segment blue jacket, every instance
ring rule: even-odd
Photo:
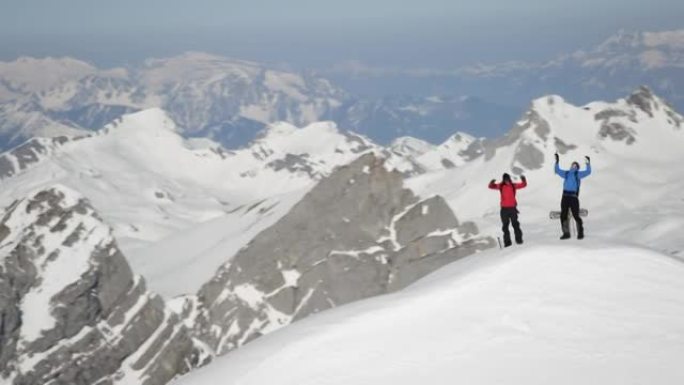
[[[564,179],[563,191],[578,192],[580,187],[581,179],[585,178],[591,174],[591,165],[588,163],[585,170],[581,171],[579,170],[575,171],[569,170],[562,170],[557,162],[555,165],[555,173]]]

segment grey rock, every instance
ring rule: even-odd
[[[556,150],[559,154],[565,154],[568,152],[577,148],[577,146],[572,144],[568,144],[556,137],[554,137],[554,143]]]
[[[521,121],[517,124],[503,137],[491,140],[484,140],[481,145],[482,151],[480,153],[485,155],[485,160],[489,160],[493,158],[498,150],[506,147],[515,146],[514,156],[511,160],[511,168],[515,174],[522,174],[525,170],[534,170],[542,168],[544,163],[545,157],[544,153],[529,139],[523,137],[523,133],[527,132],[531,130],[536,136],[538,142],[543,143],[547,141],[551,132],[549,123],[544,119],[540,115],[535,109],[529,109]],[[551,96],[548,100],[549,103],[555,103]]]
[[[629,145],[633,144],[637,138],[636,131],[623,123],[625,119],[631,122],[636,122],[636,113],[632,110],[606,109],[595,114],[594,119],[601,121],[601,126],[598,133],[599,138],[610,139],[616,141],[623,141]],[[651,108],[649,103],[645,100],[654,96],[646,89],[641,89],[631,96],[629,103],[638,105],[641,108],[648,108],[647,112],[652,116]]]
[[[79,138],[70,138],[63,136],[49,138],[36,138],[29,140],[6,152],[0,155],[0,179],[8,178],[38,163],[44,158],[69,141],[81,139]]]
[[[0,241],[3,246],[0,250],[0,376],[6,384],[115,384],[121,382],[161,385],[199,364],[203,353],[177,315],[171,311],[160,297],[149,292],[140,277],[135,277],[111,234],[111,230],[102,222],[88,202],[66,188],[57,187],[37,193],[30,198],[18,201],[8,208],[0,225]],[[37,318],[36,306],[47,309]]]
[[[433,197],[422,201],[410,191],[404,188],[401,173],[387,171],[382,160],[369,152],[350,164],[339,168],[315,187],[278,222],[258,235],[227,264],[220,268],[212,279],[203,286],[196,297],[199,315],[195,322],[195,336],[220,354],[236,348],[257,337],[312,314],[353,301],[399,289],[445,264],[494,245],[493,239],[479,236],[473,223],[460,224],[442,197]]]
[[[455,167],[455,164],[451,161],[447,159],[442,159],[441,162],[442,166],[446,169],[450,169]]]
[[[514,162],[516,162],[528,170],[540,169],[543,165],[545,157],[544,158],[544,153],[531,143],[524,141],[517,146],[514,158]]]
[[[284,158],[275,160],[268,163],[267,167],[271,168],[276,172],[284,169],[290,172],[296,173],[297,172],[303,172],[307,174],[312,178],[316,176],[315,170],[309,163],[307,159],[309,154],[296,155],[292,154],[286,154]]]
[[[632,129],[620,123],[614,122],[605,122],[601,127],[599,131],[599,136],[603,138],[609,138],[616,141],[623,141],[629,145],[633,144],[636,140],[636,132]]]
[[[657,105],[655,101],[655,96],[649,88],[645,86],[641,86],[633,93],[628,97],[627,102],[637,107],[648,114],[649,116],[653,117],[653,112]]]

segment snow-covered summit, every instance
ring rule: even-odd
[[[344,384],[444,384],[461,383],[486,385],[506,383],[535,384],[567,384],[596,383],[616,385],[632,382],[641,383],[678,384],[684,379],[684,371],[678,361],[684,350],[684,264],[659,253],[612,244],[593,243],[581,246],[536,246],[502,252],[494,251],[456,262],[401,292],[372,299],[326,312],[265,337],[173,383],[180,385],[207,385],[219,382],[253,385],[275,382],[285,385]]]
[[[416,158],[426,153],[435,149],[434,145],[423,140],[408,136],[404,136],[396,139],[389,145],[389,150],[400,155]]]
[[[483,141],[466,133],[458,132],[450,137],[444,142],[430,151],[426,151],[417,158],[417,161],[428,170],[436,170],[454,168],[462,165],[473,158],[480,154],[476,152],[473,154],[469,153],[468,150],[474,148],[474,144]]]
[[[299,128],[286,122],[280,122],[269,126],[267,130],[245,150],[239,150],[235,154],[250,153],[256,158],[267,162],[268,166],[278,170],[285,168],[304,171],[317,178],[330,173],[335,166],[348,163],[361,153],[378,147],[368,139],[356,134],[340,131],[334,122],[318,122]]]
[[[159,133],[166,131],[177,133],[178,129],[174,121],[169,116],[167,112],[160,108],[151,108],[142,111],[125,115],[105,127],[104,132],[116,130],[128,135],[133,135],[140,132],[151,133]]]
[[[656,32],[630,31],[622,30],[607,39],[592,51],[575,53],[574,57],[582,62],[586,67],[611,67],[616,68],[634,65],[641,65],[649,70],[665,68],[684,68],[681,55],[684,50],[684,30],[660,31]]]

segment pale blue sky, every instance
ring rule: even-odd
[[[71,55],[106,65],[134,62],[146,57],[172,55],[189,50],[200,50],[241,58],[301,66],[322,67],[349,60],[358,60],[377,66],[446,68],[472,62],[489,62],[513,59],[542,59],[563,52],[593,45],[619,29],[664,30],[684,27],[684,0],[572,0],[481,0],[475,1],[441,0],[348,0],[344,1],[284,0],[219,1],[141,0],[98,1],[94,0],[0,0],[0,59],[6,60],[21,55]]]

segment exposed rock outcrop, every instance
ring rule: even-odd
[[[494,245],[493,239],[479,236],[475,224],[459,222],[444,200],[437,196],[422,201],[403,186],[401,173],[387,171],[382,159],[367,153],[348,166],[341,167],[312,190],[280,221],[257,236],[227,264],[220,268],[212,280],[203,286],[197,297],[198,305],[195,329],[198,337],[220,354],[237,347],[252,339],[314,313],[356,300],[400,289],[444,264]]]
[[[153,385],[164,384],[177,375],[187,371],[201,360],[202,352],[195,344],[175,313],[169,310],[161,298],[147,291],[143,280],[133,275],[108,226],[103,223],[86,200],[67,188],[59,186],[42,191],[29,198],[15,202],[7,211],[0,225],[0,376],[6,384],[22,385],[45,384],[83,385],[129,383]]]

